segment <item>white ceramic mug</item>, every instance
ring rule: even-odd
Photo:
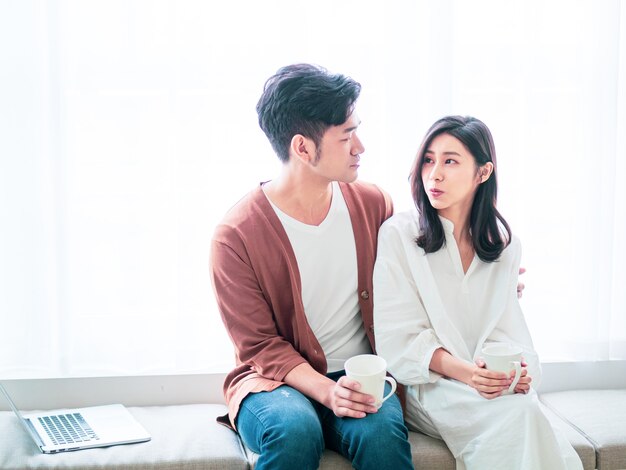
[[[393,378],[386,375],[387,363],[382,357],[372,354],[361,354],[353,357],[347,360],[344,366],[347,376],[352,379],[358,381],[361,385],[360,392],[372,395],[376,400],[374,404],[377,408],[381,407],[383,402],[392,396],[397,387],[397,383]],[[385,381],[390,382],[391,388],[390,393],[383,397]]]
[[[511,370],[515,370],[515,376],[508,390],[504,391],[503,394],[512,394],[521,376],[522,366],[521,368],[522,350],[520,347],[505,343],[491,343],[483,346],[482,353],[482,357],[488,370],[504,372],[508,375]]]

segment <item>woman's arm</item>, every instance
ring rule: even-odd
[[[537,387],[541,377],[541,369],[538,357],[533,345],[530,333],[525,320],[519,301],[519,281],[521,254],[521,245],[518,239],[514,237],[511,244],[505,251],[503,255],[502,264],[509,266],[507,289],[508,295],[505,309],[496,326],[486,339],[487,341],[513,344],[522,348],[523,352],[522,375],[515,389],[515,393],[528,393],[532,384]]]
[[[464,383],[477,390],[479,394],[485,398],[490,399],[500,396],[504,390],[508,389],[513,379],[502,372],[490,371],[479,365],[466,362],[456,358],[443,348],[439,348],[433,353],[430,364],[430,369],[446,377],[454,379]]]
[[[396,215],[381,227],[378,239],[378,251],[373,275],[374,295],[374,322],[377,353],[387,361],[388,369],[398,382],[407,385],[416,385],[435,381],[441,376],[430,372],[429,365],[433,351],[442,346],[431,325],[410,270],[412,253],[408,253],[405,245],[413,249],[412,236],[403,215]]]

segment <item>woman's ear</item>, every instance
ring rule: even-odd
[[[487,181],[493,172],[493,164],[492,162],[488,162],[479,168],[480,182],[481,184]]]

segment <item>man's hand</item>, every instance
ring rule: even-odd
[[[336,416],[341,417],[363,418],[369,413],[375,413],[379,409],[374,405],[375,401],[373,396],[365,394],[359,392],[360,384],[344,375],[336,382],[326,376],[315,371],[308,363],[304,362],[292,369],[284,378],[284,382],[325,406],[333,411]]]
[[[518,299],[521,298],[522,298],[522,294],[525,287],[524,283],[518,281],[517,288],[517,295]],[[526,271],[526,269],[522,267],[520,267],[519,270],[519,275],[521,275],[525,273]]]
[[[335,384],[330,393],[329,401],[327,405],[333,411],[336,416],[340,417],[363,418],[369,413],[374,413],[378,411],[378,407],[374,406],[375,400],[373,396],[359,392],[360,387],[360,383],[343,375]]]

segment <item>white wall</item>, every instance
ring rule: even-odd
[[[2,382],[20,409],[24,410],[87,406],[111,403],[122,403],[128,406],[154,406],[199,403],[223,403],[222,386],[225,374],[199,374],[193,375],[136,376],[132,377],[94,377],[88,378],[9,380]],[[539,389],[540,393],[574,389],[626,389],[626,361],[600,361],[596,362],[560,363],[543,363],[543,379]],[[4,399],[0,397],[0,410],[9,410],[9,406]]]

